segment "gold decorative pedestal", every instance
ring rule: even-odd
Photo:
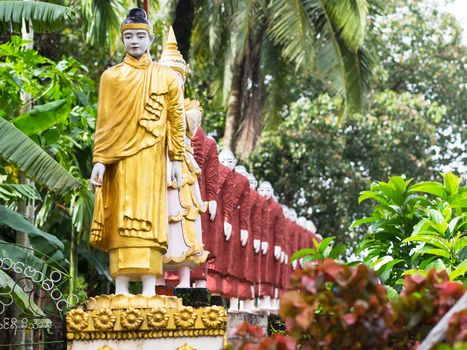
[[[225,340],[227,318],[227,314],[224,308],[217,306],[199,308],[185,307],[178,298],[158,295],[149,297],[140,295],[103,295],[90,299],[85,308],[79,308],[69,311],[66,318],[68,346],[68,350],[125,350],[130,349],[147,350],[151,349],[166,350],[216,350],[223,349]]]

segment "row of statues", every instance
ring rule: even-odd
[[[207,287],[213,293],[230,298],[232,310],[238,308],[238,299],[248,312],[255,297],[261,297],[260,308],[272,309],[281,291],[287,287],[289,274],[298,267],[296,262],[289,264],[290,256],[298,249],[309,246],[316,230],[311,222],[297,216],[295,211],[279,205],[275,198],[271,184],[263,181],[257,188],[257,180],[243,166],[239,166],[232,152],[225,150],[219,153],[215,140],[205,134],[201,127],[202,109],[198,101],[184,98],[187,65],[179,51],[172,27],[160,61],[156,63],[150,58],[149,49],[153,40],[152,27],[143,9],[132,9],[121,25],[121,36],[126,49],[126,55],[122,63],[108,69],[102,75],[100,83],[91,183],[95,192],[95,205],[90,237],[90,244],[109,253],[110,274],[115,280],[115,294],[129,294],[129,282],[141,280],[143,286],[142,295],[154,295],[157,284],[165,284],[167,276],[176,276],[178,287]]]

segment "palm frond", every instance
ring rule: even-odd
[[[72,14],[72,10],[69,8],[64,6],[38,1],[0,1],[0,31],[5,32],[21,32],[22,22],[24,19],[27,31],[28,31],[31,24],[35,32],[53,31],[63,26],[65,19],[69,18]]]
[[[243,57],[245,50],[247,46],[249,36],[252,30],[254,20],[256,20],[254,2],[251,0],[243,0],[236,3],[234,9],[232,24],[231,23],[232,42],[237,57]]]
[[[343,104],[340,115],[341,119],[346,116],[348,112],[355,112],[360,111],[365,108],[366,104],[367,94],[369,90],[371,78],[371,57],[365,49],[360,49],[356,52],[351,52],[340,38],[333,36],[329,36],[319,47],[317,51],[316,67],[319,77],[329,83],[332,90],[343,97]]]
[[[268,9],[270,20],[270,24],[268,30],[269,34],[275,43],[283,47],[282,54],[289,60],[297,63],[297,65],[309,70],[312,68],[314,59],[314,36],[315,30],[314,25],[307,13],[307,1],[295,0],[272,0],[269,5]]]
[[[30,178],[39,184],[45,186],[51,190],[61,194],[65,194],[70,191],[78,189],[82,184],[41,148],[12,124],[0,117],[0,140],[3,140],[0,144],[0,157],[4,159],[8,162],[15,164],[24,173],[26,177]]]
[[[335,29],[344,42],[347,48],[355,52],[362,47],[364,41],[367,18],[369,10],[369,6],[366,0],[321,0],[320,2],[322,7],[326,12]]]
[[[128,3],[126,0],[109,0],[105,1],[97,0],[82,0],[81,5],[85,26],[85,38],[89,43],[94,44],[108,45],[113,49],[115,40],[119,38],[119,34],[121,19],[125,16]]]

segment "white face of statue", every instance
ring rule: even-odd
[[[147,31],[142,29],[128,29],[123,32],[123,40],[127,53],[137,59],[141,58],[148,50],[150,46],[152,41]]]
[[[281,205],[284,217],[287,219],[289,219],[289,210],[287,206],[283,205]]]
[[[308,230],[312,232],[316,232],[316,227],[312,221],[310,220],[308,220],[306,224],[307,231]]]
[[[245,167],[241,165],[235,167],[235,171],[242,175],[246,176],[247,178],[248,174],[248,173]]]
[[[298,221],[297,220],[297,216],[298,218],[297,211],[296,213],[295,209],[291,208],[289,210],[289,219],[294,222]]]
[[[257,181],[253,175],[249,174],[248,173],[248,177],[247,175],[250,184],[250,188],[252,189],[256,189],[257,187]]]
[[[231,170],[233,170],[234,169],[237,162],[236,158],[235,157],[231,151],[228,151],[224,150],[219,153],[219,162],[223,165],[227,167]]]
[[[258,193],[262,196],[267,199],[269,199],[273,196],[274,192],[272,187],[270,184],[266,183],[261,183],[258,190]]]
[[[307,221],[305,217],[300,217],[297,219],[297,223],[303,228],[306,229],[306,225]]]

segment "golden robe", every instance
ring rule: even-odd
[[[152,62],[149,56],[145,55],[139,60],[127,55],[122,63],[107,70],[102,74],[99,91],[99,101],[93,157],[93,163],[99,162],[105,164],[106,168],[102,187],[97,189],[95,199],[95,207],[90,240],[91,244],[109,253],[111,277],[128,276],[133,280],[142,275],[154,275],[158,276],[162,274],[162,256],[167,248],[167,233],[168,229],[166,200],[167,184],[167,155],[171,161],[184,161],[184,141],[183,100],[176,75],[171,69]]]

